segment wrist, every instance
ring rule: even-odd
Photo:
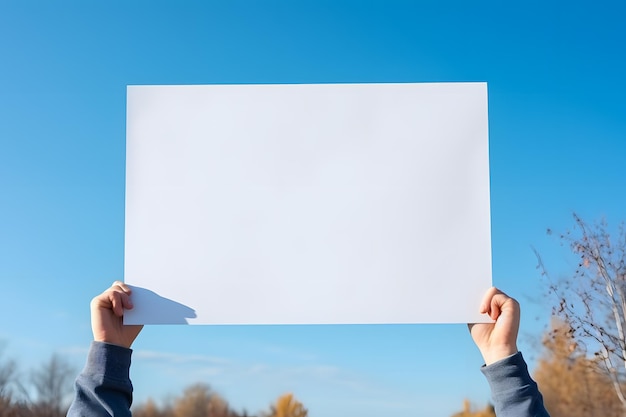
[[[519,351],[516,345],[505,345],[503,346],[499,346],[488,349],[481,352],[486,365],[490,365],[501,360],[511,356],[515,354]]]
[[[98,331],[93,331],[93,341],[113,345],[125,348],[129,348],[131,347],[129,343],[125,343],[119,336],[114,334],[110,334],[111,332],[102,331],[96,332]]]

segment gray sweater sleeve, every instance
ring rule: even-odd
[[[522,356],[521,351],[488,366],[484,366],[480,369],[486,377],[490,385],[496,414],[499,417],[550,417],[544,406],[542,396],[535,381],[531,377],[528,371],[527,365]]]
[[[94,341],[91,346],[85,367],[76,379],[75,386],[75,396],[67,415],[69,417],[127,417],[131,416],[132,393],[133,389],[129,376],[132,350],[118,346]]]

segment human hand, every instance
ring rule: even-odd
[[[124,309],[132,309],[133,305],[130,299],[131,289],[125,284],[119,281],[115,281],[112,286],[101,294],[92,299],[91,304],[91,322],[94,339],[96,341],[104,342],[129,348],[137,337],[143,326],[139,325],[123,325],[123,319]]]
[[[473,339],[480,351],[485,361],[486,366],[518,352],[516,341],[519,329],[520,319],[520,307],[517,301],[496,288],[492,287],[487,292],[484,297],[480,306],[480,313],[486,313],[496,323],[483,323],[469,324],[468,326]]]

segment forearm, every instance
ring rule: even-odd
[[[481,370],[486,377],[490,385],[496,414],[500,417],[545,417],[549,416],[543,404],[543,399],[536,383],[532,380],[522,354],[519,352],[488,366],[484,366]]]
[[[99,342],[92,342],[85,367],[75,381],[75,397],[68,412],[68,417],[90,416],[101,417],[118,417],[131,416],[130,408],[132,401],[132,386],[129,376],[129,372],[132,351],[123,347]]]

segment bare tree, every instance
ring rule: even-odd
[[[31,377],[31,382],[36,394],[36,400],[34,405],[40,417],[61,417],[65,415],[65,399],[72,390],[72,380],[75,372],[69,364],[57,354],[53,354],[47,362],[43,364],[39,369],[33,371]]]
[[[577,263],[569,277],[560,279],[553,279],[548,273],[538,253],[539,267],[549,283],[549,291],[554,300],[553,312],[571,326],[572,335],[596,361],[610,379],[615,394],[626,411],[626,394],[624,390],[626,371],[626,237],[624,223],[620,225],[617,235],[611,238],[606,221],[590,225],[574,214],[575,226],[573,230],[559,235],[561,242],[570,248],[577,258]]]
[[[4,345],[0,343],[0,417],[28,417],[33,416],[30,406],[26,400],[27,396],[23,385],[20,383],[17,363],[11,358],[4,357]]]
[[[7,358],[3,358],[4,354],[4,345],[0,345],[0,398],[5,399],[10,399],[12,395],[12,389],[15,382],[15,378],[17,373],[17,367],[16,363],[13,359]]]

